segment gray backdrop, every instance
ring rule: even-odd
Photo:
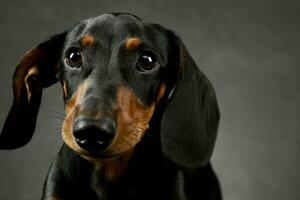
[[[78,20],[108,12],[117,11],[131,12],[147,20],[159,23],[176,31],[182,38],[193,57],[212,82],[216,90],[222,115],[218,138],[212,161],[221,183],[225,200],[249,200],[300,199],[300,163],[299,159],[300,143],[300,103],[299,54],[300,50],[299,39],[300,32],[299,21],[300,17],[299,4],[294,1],[261,0],[253,1],[214,0],[206,1],[199,0],[178,2],[157,0],[105,1],[100,0],[88,1],[44,1],[37,0],[11,1],[1,2],[0,23],[0,126],[1,128],[12,101],[11,78],[15,65],[25,52],[48,36],[64,30]],[[62,143],[59,132],[60,118],[63,112],[61,88],[57,84],[45,91],[34,137],[27,146],[13,151],[0,151],[0,200],[32,200],[39,199],[43,182],[50,162]]]

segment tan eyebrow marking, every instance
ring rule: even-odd
[[[82,45],[86,47],[89,46],[93,45],[94,41],[95,41],[94,37],[89,35],[86,35],[82,37],[81,40]]]
[[[128,38],[125,45],[126,49],[131,50],[133,50],[140,46],[142,42],[140,38],[134,37],[130,38]]]

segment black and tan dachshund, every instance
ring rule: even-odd
[[[131,14],[112,13],[81,21],[67,31],[57,34],[33,48],[22,58],[13,75],[13,104],[5,123],[0,138],[0,149],[15,149],[28,143],[34,132],[43,89],[59,81],[62,85],[65,111],[66,115],[62,127],[63,146],[51,166],[45,182],[42,199],[62,200],[221,200],[221,194],[218,181],[209,162],[214,148],[219,120],[219,111],[214,90],[209,80],[198,68],[178,36],[171,31],[159,25],[146,22]]]

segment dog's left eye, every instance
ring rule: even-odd
[[[83,61],[82,60],[82,56],[80,51],[78,51],[80,50],[76,48],[72,48],[68,50],[66,54],[65,62],[68,67],[72,69],[79,69],[82,65]]]
[[[156,60],[156,59],[155,55],[151,52],[150,52],[146,51],[148,52],[143,52],[140,56],[137,62],[136,68],[138,72],[143,73],[149,73],[153,72],[156,68],[158,64]]]

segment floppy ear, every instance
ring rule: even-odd
[[[210,159],[214,146],[216,138],[219,120],[219,111],[214,90],[210,82],[207,78],[198,68],[181,41],[177,36],[174,36],[178,51],[179,51],[178,55],[179,75],[171,96],[169,104],[164,113],[161,125],[161,139],[163,152],[166,157],[177,166],[185,170],[196,170],[206,165]]]
[[[34,133],[36,121],[42,95],[42,89],[51,85],[58,81],[56,75],[60,62],[61,53],[67,32],[63,32],[63,33],[55,35],[48,40],[40,44],[28,52],[21,60],[15,70],[13,77],[13,103],[6,120],[0,136],[0,149],[11,149],[20,147],[28,143]]]

